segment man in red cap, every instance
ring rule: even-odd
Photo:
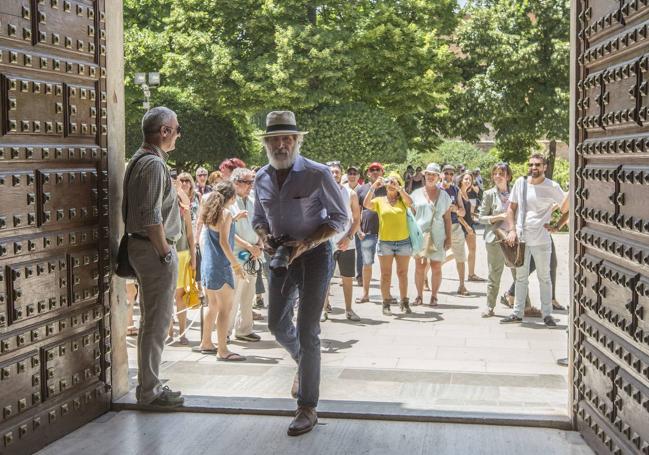
[[[356,303],[362,303],[369,302],[369,288],[376,249],[378,241],[379,223],[378,215],[374,212],[365,208],[361,205],[362,209],[361,218],[361,225],[357,235],[361,241],[361,245],[360,253],[362,257],[362,275],[363,293],[362,297],[356,299]],[[367,171],[368,182],[363,185],[358,186],[356,190],[360,202],[364,200],[372,185],[378,178],[382,178],[384,171],[382,164],[378,162],[373,162],[368,166]],[[385,188],[381,187],[374,192],[377,197],[386,195]]]

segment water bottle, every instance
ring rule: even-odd
[[[239,252],[238,257],[241,261],[246,262],[250,259],[251,255],[251,254],[249,251],[243,250]]]

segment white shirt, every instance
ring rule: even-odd
[[[516,225],[517,235],[525,241],[527,245],[534,246],[549,244],[551,241],[550,233],[543,227],[550,221],[554,206],[563,202],[565,195],[558,183],[546,178],[539,184],[532,184],[528,182],[526,203],[522,203],[524,186],[524,180],[521,178],[516,181],[511,193],[511,202],[518,204]],[[525,210],[525,224],[523,233],[522,216],[522,210]]]
[[[331,240],[335,249],[338,242],[344,238],[347,234],[350,228],[353,223],[353,216],[351,206],[351,194],[353,191],[347,186],[341,186],[340,189],[347,208],[348,220],[343,231],[337,233],[333,236]],[[352,239],[348,244],[347,250],[351,250],[355,249],[355,241]]]

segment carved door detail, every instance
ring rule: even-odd
[[[575,306],[574,399],[572,406],[578,427],[590,444],[600,453],[629,454],[649,454],[649,0],[577,0],[577,70],[575,186],[575,277],[573,302]]]
[[[106,55],[104,0],[1,0],[0,5],[0,453],[21,453],[35,450],[108,410],[110,403],[110,340],[108,288],[109,279],[107,166]]]

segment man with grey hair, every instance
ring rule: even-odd
[[[260,238],[253,228],[251,222],[254,209],[254,198],[251,192],[255,176],[254,172],[246,168],[235,168],[232,172],[230,179],[235,187],[236,197],[235,203],[232,207],[233,217],[238,213],[244,214],[235,220],[236,228],[234,254],[241,265],[252,264],[262,256],[262,243]],[[230,331],[235,330],[234,334],[236,339],[243,341],[255,342],[261,339],[259,335],[253,332],[253,305],[255,297],[256,281],[256,268],[243,267],[248,276],[246,280],[236,280],[235,286],[234,299],[235,310],[231,312]]]
[[[181,129],[174,112],[166,107],[155,107],[148,111],[142,119],[143,143],[130,161],[126,170],[123,188],[124,195],[122,213],[129,238],[128,247],[129,261],[135,271],[140,291],[141,322],[137,343],[138,357],[138,384],[136,390],[136,397],[139,403],[169,408],[181,406],[184,401],[180,392],[175,392],[163,385],[158,377],[164,343],[173,312],[173,303],[178,271],[178,258],[174,245],[181,235],[181,222],[176,190],[165,162],[180,136]]]
[[[270,256],[268,327],[270,331],[298,364],[298,372],[294,380],[291,394],[299,401],[296,415],[288,430],[288,435],[295,436],[311,431],[317,422],[316,406],[319,398],[320,366],[320,315],[323,308],[332,269],[332,246],[329,240],[335,233],[343,231],[347,222],[347,209],[342,195],[327,166],[301,157],[299,151],[305,132],[299,131],[292,111],[275,111],[268,114],[266,131],[262,136],[269,161],[256,175],[255,184],[256,200],[252,225],[263,240],[266,250]],[[299,303],[297,326],[292,321],[296,295]]]

